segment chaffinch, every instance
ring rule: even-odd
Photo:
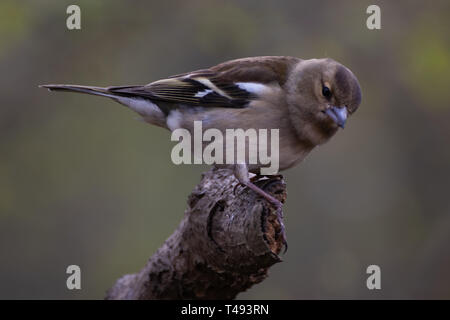
[[[279,170],[287,169],[299,163],[315,146],[325,143],[336,133],[339,127],[344,128],[347,118],[357,110],[361,101],[361,90],[357,79],[349,69],[332,59],[317,59],[303,60],[298,58],[285,56],[265,56],[239,59],[225,62],[210,68],[177,75],[143,85],[100,87],[57,84],[42,85],[50,90],[79,92],[111,98],[138,113],[147,122],[173,131],[178,128],[183,128],[193,132],[193,121],[201,121],[204,129],[215,128],[223,132],[228,128],[255,129],[279,129]],[[267,200],[277,208],[284,242],[285,241],[284,228],[281,215],[282,203],[252,183],[249,178],[249,172],[255,173],[262,165],[245,162],[232,165],[218,165],[232,170],[239,182],[253,190]]]

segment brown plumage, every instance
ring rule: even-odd
[[[239,59],[225,62],[210,68],[177,75],[150,83],[146,85],[110,87],[97,87],[70,85],[42,85],[50,90],[71,91],[108,97],[128,107],[141,115],[146,122],[172,130],[183,128],[193,132],[193,121],[201,121],[204,129],[216,128],[223,132],[227,129],[279,129],[279,170],[287,169],[300,162],[315,146],[325,143],[336,133],[339,127],[344,127],[347,117],[357,110],[361,101],[361,90],[357,79],[349,69],[331,59],[319,59],[303,60],[295,57],[268,56]],[[252,184],[249,179],[248,171],[257,173],[263,164],[251,164],[247,163],[237,165],[219,165],[233,170],[238,180],[267,199],[280,209],[281,203]]]

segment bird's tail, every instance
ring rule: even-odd
[[[112,93],[108,88],[89,86],[74,85],[58,84],[47,84],[45,85],[40,85],[39,87],[47,88],[50,91],[62,91],[75,92],[94,95],[102,96],[112,98],[117,98],[117,94]]]
[[[41,87],[46,88],[50,91],[64,91],[81,93],[106,97],[111,98],[117,102],[128,107],[142,116],[146,122],[166,128],[166,116],[157,104],[153,103],[149,96],[150,94],[142,90],[143,86],[124,86],[100,87],[76,85],[56,84],[47,84],[38,86]],[[135,89],[134,91],[129,89]]]

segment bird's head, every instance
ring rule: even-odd
[[[312,144],[317,145],[326,142],[330,137],[336,133],[339,127],[344,128],[346,122],[349,116],[353,114],[358,108],[361,102],[361,90],[357,79],[353,73],[347,68],[341,64],[331,59],[313,59],[300,62],[293,71],[292,76],[287,83],[287,88],[290,92],[289,99],[291,118],[301,139],[309,140]]]

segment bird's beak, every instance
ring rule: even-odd
[[[325,112],[339,127],[344,128],[347,119],[348,113],[346,106],[339,107],[335,106],[331,106],[325,110]]]

